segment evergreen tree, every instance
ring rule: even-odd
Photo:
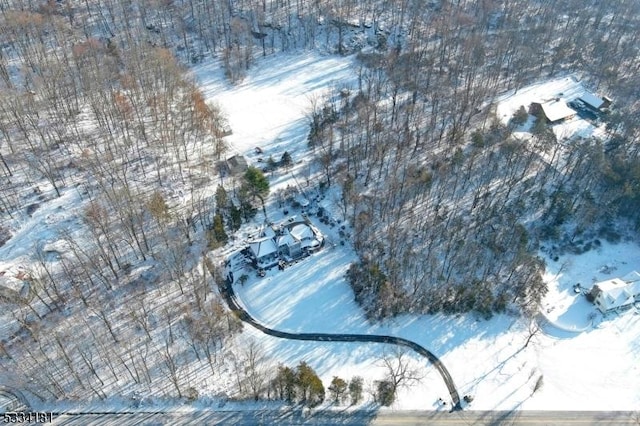
[[[263,211],[266,217],[265,198],[269,193],[269,184],[267,179],[262,172],[262,171],[257,168],[249,166],[244,175],[244,181],[240,189],[241,195],[243,195],[250,200],[259,199],[261,203]]]
[[[352,406],[359,403],[362,398],[363,388],[363,381],[362,377],[358,376],[353,376],[349,384],[349,394],[351,401]]]
[[[392,382],[388,380],[383,380],[378,382],[377,383],[376,400],[383,406],[390,406],[395,400],[395,390]]]
[[[520,126],[524,124],[527,120],[528,118],[528,114],[524,106],[521,106],[513,115],[511,119],[511,125],[514,127]]]
[[[296,394],[297,377],[296,372],[290,368],[282,365],[278,367],[278,371],[275,378],[271,381],[271,388],[275,394],[274,399],[284,400],[290,403],[295,401],[297,393]]]
[[[339,377],[334,376],[330,385],[328,389],[330,392],[331,398],[335,404],[339,404],[344,398],[348,386],[346,381]]]
[[[278,164],[277,163],[273,157],[271,154],[267,160],[267,167],[269,171],[275,170],[276,169]]]
[[[222,244],[226,244],[228,240],[228,237],[224,229],[224,223],[223,218],[221,214],[216,214],[214,217],[213,229],[214,237],[216,241]]]
[[[227,193],[223,186],[222,185],[218,185],[215,196],[216,206],[216,208],[220,211],[224,211],[228,206],[228,198]]]
[[[325,393],[324,386],[314,370],[307,364],[303,361],[301,361],[297,368],[297,380],[298,388],[300,392],[299,396],[302,403],[306,404],[312,407],[318,405],[324,401]]]
[[[280,162],[280,164],[286,168],[290,167],[292,164],[293,163],[292,158],[289,152],[287,151],[285,151],[282,156]]]
[[[231,203],[230,212],[229,211],[231,221],[230,225],[231,229],[235,231],[239,229],[242,223],[242,210],[239,208],[233,203]]]

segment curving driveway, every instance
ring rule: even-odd
[[[24,411],[28,411],[30,408],[29,402],[20,391],[4,386],[0,386],[0,413],[7,412]]]
[[[459,395],[452,378],[445,366],[434,354],[422,346],[412,341],[402,338],[384,335],[348,334],[306,333],[293,333],[280,331],[268,328],[257,321],[238,303],[232,284],[228,282],[219,285],[220,291],[229,307],[242,321],[247,323],[266,334],[280,338],[305,341],[336,342],[386,343],[409,348],[427,358],[435,367],[442,377],[449,391],[453,405],[453,411],[462,410]]]

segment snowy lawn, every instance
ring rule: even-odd
[[[306,116],[311,109],[313,99],[318,99],[335,88],[352,87],[355,79],[353,59],[322,55],[310,52],[305,54],[282,54],[265,58],[258,61],[243,82],[234,86],[224,79],[219,61],[209,62],[194,68],[194,73],[204,95],[210,100],[219,104],[226,116],[233,133],[226,138],[232,152],[243,154],[251,161],[255,162],[258,157],[268,158],[272,154],[276,162],[287,149],[296,161],[296,153],[303,153],[307,150],[306,139],[309,128]],[[254,152],[254,147],[260,147],[264,151],[261,155]]]
[[[473,409],[630,410],[640,406],[640,370],[635,362],[640,352],[640,316],[631,311],[619,316],[612,316],[600,322],[596,328],[560,339],[553,335],[536,335],[525,349],[528,333],[527,326],[519,320],[505,315],[497,316],[488,321],[468,315],[450,317],[442,315],[417,317],[406,315],[380,325],[370,325],[353,301],[353,294],[342,276],[354,256],[347,248],[330,248],[282,272],[273,271],[263,278],[253,278],[243,286],[236,285],[238,295],[248,310],[259,320],[278,330],[306,332],[389,334],[414,340],[436,353],[450,370],[461,395],[473,394]],[[570,312],[556,316],[567,327],[581,325],[595,309],[582,295],[574,295],[572,285],[577,278],[589,283],[591,277],[606,278],[597,270],[611,262],[619,265],[618,273],[622,274],[634,269],[633,260],[637,263],[640,248],[632,244],[604,245],[581,256],[566,256],[557,262],[551,261],[546,276],[551,289],[544,306],[555,306],[551,313]],[[383,378],[384,371],[376,360],[386,348],[382,345],[341,344],[294,342],[264,337],[255,332],[255,337],[264,341],[272,355],[284,363],[292,364],[304,358],[318,370],[326,385],[334,375],[348,378],[359,374],[370,381]],[[394,409],[422,409],[437,408],[436,398],[448,396],[440,376],[423,360],[416,357],[416,365],[422,365],[427,374],[420,384],[402,392]],[[542,387],[533,393],[535,386],[542,375]]]

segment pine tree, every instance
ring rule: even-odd
[[[300,393],[299,397],[302,403],[306,404],[313,407],[318,405],[324,401],[325,394],[325,390],[321,380],[310,366],[303,361],[301,361],[297,368],[297,382]]]
[[[216,208],[220,211],[224,211],[228,206],[228,198],[227,193],[223,186],[222,185],[218,185],[215,196],[216,206]]]
[[[289,152],[287,151],[285,151],[282,156],[280,162],[281,165],[286,168],[290,167],[292,164],[293,163],[292,158]]]
[[[228,240],[228,237],[224,229],[224,223],[222,215],[216,214],[214,217],[213,229],[214,237],[216,241],[222,244],[226,244]]]
[[[340,404],[344,398],[348,386],[346,381],[339,377],[334,376],[332,382],[328,388],[332,399],[335,404]]]
[[[349,384],[349,394],[351,401],[352,406],[359,403],[362,398],[363,388],[363,381],[362,377],[358,376],[353,376]]]
[[[266,217],[265,198],[269,193],[269,182],[261,171],[255,167],[249,166],[244,175],[244,181],[241,187],[241,192],[250,199],[259,199],[261,203],[263,211]]]
[[[229,215],[230,213],[231,224],[230,222],[231,229],[235,231],[239,229],[242,223],[242,210],[237,207],[236,206],[236,205],[232,203],[231,205]]]

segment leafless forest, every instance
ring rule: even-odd
[[[228,198],[216,190],[217,162],[224,157],[224,105],[209,105],[187,72],[189,66],[211,57],[219,58],[230,82],[240,81],[257,57],[313,48],[338,55],[357,54],[359,84],[315,102],[310,113],[309,141],[326,187],[342,188],[341,209],[353,228],[353,243],[361,260],[350,272],[356,298],[373,319],[405,312],[476,311],[486,314],[517,306],[529,311],[545,292],[535,252],[544,241],[563,249],[584,250],[601,238],[615,239],[640,227],[639,90],[640,3],[636,1],[356,1],[85,0],[81,1],[0,0],[0,247],[12,238],[21,224],[30,222],[44,205],[54,205],[74,231],[24,247],[34,261],[21,272],[30,282],[30,298],[0,302],[12,320],[10,336],[0,342],[0,369],[17,384],[47,400],[146,394],[197,398],[199,370],[209,369],[214,379],[226,368],[236,372],[235,392],[247,397],[266,396],[270,380],[253,345],[231,351],[225,343],[242,329],[238,320],[226,311],[214,289],[215,273],[203,253],[224,242],[214,230],[216,214],[233,230]],[[580,72],[591,86],[613,95],[616,107],[607,118],[608,143],[579,139],[563,145],[542,125],[528,144],[511,139],[512,128],[498,123],[491,101],[502,92],[566,72]],[[336,400],[346,391],[339,383]]]

